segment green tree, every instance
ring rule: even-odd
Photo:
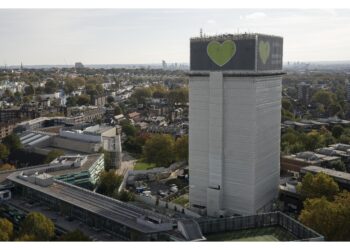
[[[137,130],[135,126],[131,125],[129,121],[127,120],[123,120],[125,121],[122,121],[120,125],[122,126],[122,132],[123,132],[128,136],[135,137]]]
[[[335,95],[330,91],[322,89],[321,89],[314,93],[314,94],[312,97],[312,101],[319,103],[323,105],[327,108],[332,104],[335,102]]]
[[[112,96],[108,96],[107,98],[107,102],[110,104],[114,102],[114,97]]]
[[[155,163],[157,167],[166,167],[170,165],[175,159],[175,151],[174,153],[175,143],[173,137],[169,135],[160,134],[158,135],[154,135],[149,139],[146,141],[143,152],[146,162],[153,163]]]
[[[73,96],[69,97],[68,97],[66,101],[66,106],[68,107],[72,107],[77,106],[77,97]]]
[[[64,151],[57,149],[53,149],[55,150],[51,150],[48,154],[45,159],[45,163],[49,163],[58,157],[64,155]]]
[[[335,138],[339,139],[342,134],[343,134],[344,130],[344,128],[340,125],[335,125],[332,129],[332,134]]]
[[[77,105],[81,106],[84,105],[88,105],[90,104],[90,100],[91,100],[90,96],[86,95],[80,95],[79,97],[78,95],[77,102],[76,100]]]
[[[124,202],[133,201],[134,199],[134,194],[125,190],[122,190],[118,195],[117,199]]]
[[[114,115],[118,115],[122,114],[122,110],[118,104],[116,107],[115,105],[114,111]]]
[[[116,192],[116,191],[119,187],[122,181],[122,177],[118,175],[113,171],[106,172],[108,171],[104,171],[100,173],[99,179],[97,185],[97,192],[108,196],[113,196]]]
[[[7,159],[8,156],[10,152],[9,151],[7,147],[2,143],[0,143],[0,159],[3,160]]]
[[[307,199],[304,203],[304,208],[299,216],[299,220],[305,225],[313,229],[319,233],[323,235],[328,239],[333,239],[335,235],[334,234],[338,231],[336,223],[337,219],[337,208],[335,204],[329,201],[324,197],[319,198]]]
[[[50,94],[55,93],[58,89],[59,85],[58,82],[52,79],[48,79],[46,83],[44,89],[45,93]]]
[[[177,139],[175,143],[175,151],[177,160],[184,160],[187,162],[188,162],[189,148],[188,150],[189,146],[188,136],[186,135],[182,137]]]
[[[144,104],[146,98],[152,97],[152,92],[151,88],[139,88],[134,91],[135,92],[131,95],[131,99],[135,99],[136,100],[138,104]]]
[[[75,230],[70,232],[69,232],[65,234],[60,237],[60,241],[90,241],[92,240],[81,231],[78,229]]]
[[[188,88],[175,88],[177,89],[170,90],[168,95],[168,99],[170,104],[173,105],[176,103],[187,103],[188,101],[189,96]]]
[[[35,241],[47,241],[53,238],[53,237],[55,233],[55,228],[54,224],[51,220],[41,213],[37,212],[30,212],[25,218],[21,224],[20,229],[20,235],[24,236],[25,235],[33,236]]]
[[[22,146],[20,139],[15,133],[12,133],[4,138],[2,142],[9,150],[11,152],[15,150],[20,149]]]
[[[346,172],[346,167],[344,163],[340,160],[335,160],[337,161],[333,161],[329,163],[328,164],[327,168],[333,169],[339,171]]]
[[[329,201],[324,197],[311,199],[307,199],[304,203],[304,208],[301,212],[299,219],[302,223],[318,232],[319,233],[325,236],[326,240],[331,241],[350,241],[350,193],[345,191],[335,196],[335,201]]]
[[[332,177],[324,173],[320,172],[315,175],[308,173],[303,177],[302,181],[297,187],[298,192],[299,192],[304,199],[311,198],[320,198],[323,196],[330,200],[332,200],[333,199],[335,195],[339,193],[339,187]]]
[[[290,100],[286,98],[282,98],[282,108],[290,112],[293,112],[293,106]]]
[[[8,220],[4,218],[0,218],[0,241],[7,241],[11,240],[11,239],[13,235],[13,224]]]
[[[25,234],[21,235],[19,235],[19,237],[15,240],[18,241],[40,241],[39,239],[35,239],[37,238],[33,235]]]
[[[24,88],[24,93],[26,96],[31,95],[35,94],[34,93],[34,89],[33,85],[30,84]]]

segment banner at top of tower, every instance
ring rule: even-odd
[[[241,71],[253,72],[266,71],[282,71],[283,47],[283,38],[281,37],[258,34],[225,35],[191,38],[190,47],[190,71]]]

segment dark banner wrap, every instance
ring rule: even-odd
[[[264,35],[249,35],[249,37],[242,38],[242,36],[228,35],[229,36],[224,36],[200,38],[191,39],[190,50],[190,70],[195,71],[257,71],[282,70],[283,39],[279,37],[268,36]]]
[[[256,41],[254,39],[246,40],[231,40],[233,39],[217,40],[213,39],[212,41],[192,41],[190,49],[190,60],[191,70],[207,70],[211,71],[220,70],[255,70],[255,45]]]
[[[258,51],[257,62],[258,60],[257,67],[258,71],[269,70],[281,70],[283,64],[282,60],[283,56],[283,40],[282,38],[266,36],[258,36]]]

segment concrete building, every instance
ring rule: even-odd
[[[121,127],[117,126],[113,127],[100,125],[95,125],[86,128],[66,127],[59,126],[53,127],[50,132],[45,129],[35,130],[37,131],[30,130],[25,132],[20,135],[20,139],[26,151],[37,153],[42,155],[46,155],[51,151],[55,149],[63,150],[67,154],[92,154],[100,152],[102,148],[106,157],[106,168],[119,168],[121,164],[122,156],[121,138],[120,140]]]
[[[245,34],[241,35],[226,35],[211,37],[191,38],[191,57],[189,90],[189,165],[190,186],[189,195],[191,208],[196,209],[211,216],[222,216],[235,214],[246,215],[268,210],[278,195],[280,164],[280,139],[282,60],[282,38],[256,34]]]
[[[286,155],[282,156],[281,159],[281,169],[282,171],[299,173],[300,171],[303,167],[311,165],[315,165],[325,167],[331,162],[336,161],[342,159],[338,156],[331,155],[331,156],[312,152],[308,151],[304,151],[306,152],[300,152],[296,154]]]
[[[310,84],[306,84],[305,82],[302,82],[297,85],[298,100],[302,102],[303,104],[307,104],[309,103],[310,95]]]

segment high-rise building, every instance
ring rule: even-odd
[[[268,210],[278,193],[280,166],[280,132],[281,110],[281,95],[283,39],[279,37],[257,34],[242,34],[192,38],[190,44],[190,71],[189,94],[190,109],[189,118],[189,166],[190,186],[189,195],[191,208],[211,216],[231,215],[236,214],[246,215]]]
[[[167,64],[165,60],[162,60],[162,67],[164,70],[167,69]]]
[[[297,87],[298,100],[302,102],[303,104],[307,104],[309,103],[310,93],[310,84],[306,84],[305,82],[302,82],[298,84]]]

